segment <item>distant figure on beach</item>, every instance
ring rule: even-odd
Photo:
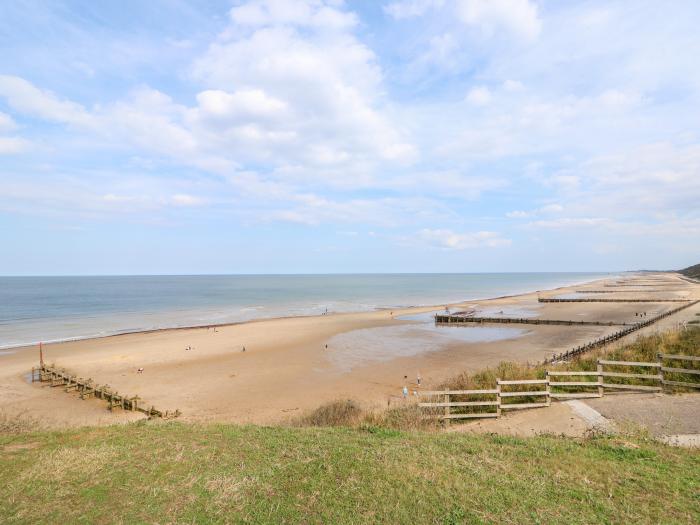
[[[407,399],[408,395],[408,390],[406,386],[404,385],[402,392],[403,394],[403,398],[406,399]]]
[[[329,349],[328,348],[328,344],[325,344],[325,350]]]
[[[138,368],[137,373],[143,373],[144,369],[145,368],[142,367]]]
[[[420,388],[421,382],[421,377],[420,372],[418,372],[417,377],[417,384]]]
[[[244,345],[242,348],[242,352],[246,352],[246,349]]]

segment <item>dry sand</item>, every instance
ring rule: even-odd
[[[162,410],[180,409],[184,420],[272,423],[292,417],[332,399],[353,398],[377,408],[400,402],[403,384],[414,390],[418,371],[425,387],[463,371],[476,371],[504,360],[535,361],[614,331],[616,327],[506,325],[506,329],[522,330],[519,337],[488,342],[470,342],[444,338],[440,332],[419,331],[413,341],[413,326],[422,329],[416,322],[396,319],[403,315],[437,311],[428,307],[390,311],[382,311],[264,320],[224,326],[215,329],[198,328],[157,331],[46,345],[45,358],[82,377],[88,377],[128,395],[138,394],[146,405],[153,405]],[[143,417],[135,413],[109,413],[100,400],[80,401],[76,395],[27,381],[26,375],[39,361],[36,347],[25,347],[0,357],[0,412],[13,413],[26,412],[55,426],[110,423]],[[538,303],[536,293],[464,303],[451,308],[474,306],[488,313],[526,310],[540,318],[635,322],[635,312],[647,311],[649,316],[676,307],[678,303]],[[663,283],[642,276],[636,281],[668,288],[669,292],[624,291],[622,296],[665,298],[700,298],[700,287],[681,280],[673,274],[663,274]],[[698,304],[645,330],[659,330],[685,319],[693,319],[700,308]],[[545,295],[552,297],[585,289],[601,289],[609,280],[548,291]],[[382,346],[382,339],[391,327],[404,330],[403,339],[390,339]],[[447,330],[480,330],[479,326],[443,328]],[[406,351],[410,344],[417,345],[421,351]],[[381,353],[371,350],[380,343]],[[610,298],[619,294],[598,294]]]

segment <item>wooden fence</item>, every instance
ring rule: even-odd
[[[674,308],[644,321],[642,321],[611,334],[598,338],[583,345],[578,346],[568,351],[558,354],[553,355],[550,359],[545,361],[545,364],[569,360],[593,349],[603,347],[624,337],[636,331],[651,325],[662,319],[672,315],[682,310],[698,304],[700,301],[689,301],[681,306]]]
[[[700,357],[668,354],[658,354],[656,362],[641,362],[598,360],[596,371],[546,371],[546,379],[496,380],[496,389],[425,391],[418,394],[423,398],[435,398],[431,401],[422,401],[417,405],[427,411],[426,417],[438,418],[448,423],[455,419],[484,418],[499,418],[503,410],[539,408],[550,406],[552,400],[582,399],[603,397],[606,390],[620,390],[640,393],[649,392],[662,392],[665,385],[700,389],[700,383],[687,380],[682,376],[700,376],[700,369],[673,367],[663,365],[668,361],[700,362]]]
[[[51,387],[63,387],[65,392],[78,391],[80,399],[98,398],[107,401],[109,410],[119,409],[131,411],[139,411],[151,417],[167,418],[178,417],[180,414],[179,409],[173,412],[156,410],[153,406],[147,408],[141,406],[139,396],[129,396],[112,390],[109,385],[96,385],[92,379],[84,379],[68,373],[65,369],[41,363],[39,367],[32,368],[31,377],[32,382],[39,381],[47,384]]]

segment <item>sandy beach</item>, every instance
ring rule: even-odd
[[[404,385],[413,390],[420,374],[423,387],[429,387],[456,373],[481,369],[504,360],[535,362],[618,329],[614,326],[483,325],[479,326],[435,327],[430,321],[433,312],[445,310],[442,306],[263,320],[209,328],[174,329],[53,344],[43,347],[46,361],[130,395],[138,394],[146,405],[153,405],[162,410],[180,410],[185,421],[280,422],[333,399],[352,398],[377,408],[401,402],[401,390]],[[572,297],[571,293],[586,298],[700,299],[700,286],[681,279],[675,274],[643,274],[625,278],[627,284],[659,286],[617,287],[615,278],[536,293],[449,305],[451,310],[474,309],[481,314],[571,320],[635,322],[636,313],[646,312],[649,317],[677,307],[679,303],[538,303],[538,297]],[[27,373],[38,364],[38,348],[24,347],[0,353],[0,412],[12,414],[25,412],[54,426],[115,423],[144,417],[138,413],[108,412],[101,400],[80,401],[75,394],[27,381]],[[666,328],[695,317],[700,305],[695,305],[632,335]],[[608,290],[614,293],[582,294],[583,290]]]

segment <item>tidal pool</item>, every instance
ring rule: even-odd
[[[486,326],[480,325],[438,326],[434,324],[434,313],[426,313],[396,318],[401,320],[415,321],[409,324],[355,330],[334,336],[328,341],[329,359],[339,368],[347,370],[373,362],[390,360],[399,357],[409,357],[445,349],[448,345],[458,342],[470,343],[489,342],[516,338],[526,334],[528,330],[520,328]]]

